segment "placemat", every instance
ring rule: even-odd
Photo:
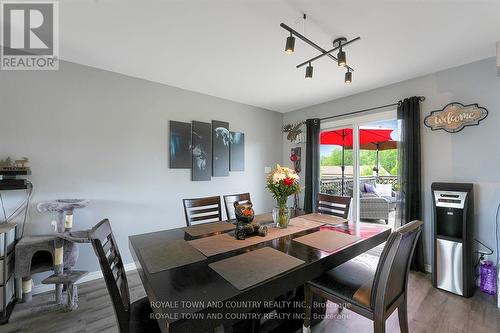
[[[324,224],[322,223],[301,218],[300,216],[295,218],[291,219],[288,228],[282,229],[268,226],[268,233],[266,237],[254,236],[249,237],[244,240],[238,240],[234,238],[234,234],[233,232],[211,236],[189,241],[187,242],[208,257],[256,244],[309,229],[315,228]]]
[[[173,268],[182,266],[207,259],[203,255],[184,240],[173,240],[166,243],[162,243],[142,248],[140,250],[142,258],[149,273],[155,273]]]
[[[354,242],[360,239],[359,237],[332,230],[322,230],[303,236],[293,239],[293,240],[318,249],[329,252],[332,252],[336,250]]]
[[[324,223],[324,224],[328,224],[333,225],[340,224],[348,222],[348,220],[337,216],[325,214],[315,213],[310,214],[302,215],[301,217],[306,219]]]
[[[226,231],[235,229],[235,225],[231,223],[220,221],[221,222],[216,222],[204,223],[187,227],[182,228],[185,232],[194,237],[212,233]]]
[[[260,249],[209,264],[209,266],[225,279],[238,289],[242,290],[257,284],[300,265],[304,263],[304,261],[269,247],[260,248]]]

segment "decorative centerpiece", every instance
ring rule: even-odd
[[[235,233],[235,239],[242,240],[246,239],[246,236],[258,235],[262,237],[266,236],[268,231],[266,226],[261,226],[257,223],[253,222],[255,214],[254,215],[253,204],[249,201],[239,204],[238,202],[234,202],[235,214],[237,222]]]
[[[290,218],[291,210],[287,205],[287,200],[289,196],[299,193],[301,190],[299,183],[299,177],[295,171],[291,169],[277,165],[275,169],[270,173],[267,179],[267,187],[277,201],[277,205],[273,210],[273,219],[276,224],[276,227],[283,228],[287,228]]]

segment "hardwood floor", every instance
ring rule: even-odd
[[[472,298],[467,299],[450,293],[433,288],[430,279],[430,274],[417,273],[411,272],[409,279],[408,311],[409,325],[409,331],[413,333],[429,332],[494,333],[500,332],[500,309],[496,308],[496,297],[487,295],[477,290]],[[315,333],[333,332],[337,333],[352,332],[372,332],[372,322],[367,319],[352,312],[344,310],[342,317],[323,321],[311,330]],[[386,322],[386,332],[399,332],[399,326],[397,312],[396,310]],[[335,317],[337,310],[335,305],[329,304],[333,306],[328,308],[328,313]]]
[[[71,312],[66,312],[62,310],[43,310],[42,306],[53,303],[54,299],[54,295],[52,292],[35,295],[31,304],[17,304],[10,319],[9,323],[0,327],[0,333],[26,332],[41,333],[49,332],[60,333],[85,333],[89,332],[110,333],[118,332],[115,315],[108,292],[105,285],[104,280],[100,279],[78,285],[78,289],[79,297],[79,306],[78,310]],[[137,272],[127,272],[131,300],[134,301],[146,295]]]
[[[473,298],[467,299],[442,291],[432,288],[429,274],[412,273],[409,282],[409,324],[410,332],[448,332],[495,333],[500,332],[500,310],[495,307],[495,297],[486,295],[477,290]],[[27,332],[42,333],[46,332],[69,333],[98,332],[117,332],[117,328],[113,309],[103,280],[97,280],[79,285],[79,309],[72,312],[65,312],[61,310],[45,311],[40,310],[41,305],[48,304],[53,300],[53,293],[47,293],[34,296],[32,304],[17,304],[9,323],[0,327],[0,333]],[[314,333],[336,332],[334,333],[352,332],[363,333],[372,331],[372,322],[348,310],[344,310],[342,317],[336,318],[337,310],[333,304],[329,304],[328,313],[332,319],[325,320],[312,328]],[[128,272],[129,285],[132,301],[145,295],[137,272]],[[387,320],[387,332],[399,332],[397,311]]]

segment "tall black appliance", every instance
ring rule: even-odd
[[[433,239],[434,252],[433,275],[433,286],[465,297],[471,297],[474,290],[474,267],[472,246],[473,242],[473,184],[459,183],[433,183],[431,187],[433,200]]]

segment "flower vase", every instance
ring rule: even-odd
[[[279,202],[278,200],[278,204],[273,210],[273,221],[274,221],[277,228],[287,228],[287,227],[289,223],[291,213],[291,209],[287,206],[286,201],[284,202]]]

